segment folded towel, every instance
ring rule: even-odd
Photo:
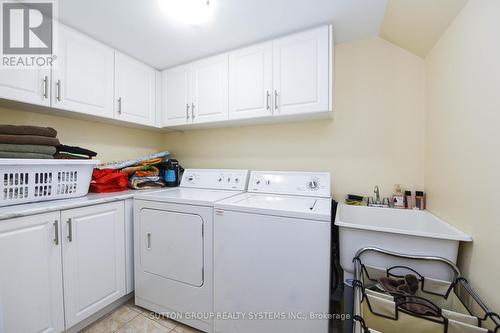
[[[9,152],[21,152],[34,153],[52,155],[56,152],[56,148],[52,146],[37,145],[15,144],[1,144],[0,142],[0,151]]]
[[[145,156],[138,159],[121,161],[108,163],[97,166],[98,169],[121,169],[139,164],[142,162],[153,159],[158,158],[163,158],[168,156],[171,154],[167,151],[163,151],[165,152],[162,152]]]
[[[127,175],[132,175],[137,171],[142,170],[146,168],[146,166],[145,166],[139,165],[141,166],[132,166],[121,169],[120,171],[129,174]]]
[[[0,151],[0,158],[24,159],[53,159],[53,156],[50,154],[44,154],[25,152],[18,152]]]
[[[83,148],[76,146],[60,145],[55,148],[57,148],[57,152],[62,152],[75,154],[84,155],[91,157],[95,157],[97,154],[96,152]]]
[[[143,189],[150,189],[157,188],[166,187],[166,185],[158,176],[154,177],[139,177],[133,176],[129,178],[129,183],[128,181],[129,188],[138,190]]]
[[[146,160],[140,162],[140,165],[148,166],[149,165],[155,165],[161,163],[163,160],[163,158],[155,158]]]
[[[23,144],[38,145],[55,146],[59,146],[59,141],[57,138],[51,137],[31,135],[18,135],[4,134],[0,134],[0,143],[11,144]]]
[[[55,138],[57,135],[57,131],[50,127],[29,126],[19,125],[21,126],[12,125],[0,124],[0,134],[23,135],[31,135],[49,137]]]
[[[127,173],[129,175],[134,175],[138,177],[157,176],[159,175],[159,170],[157,167],[150,165],[141,165],[137,166],[127,167],[123,169],[121,169],[121,172]]]
[[[86,159],[91,159],[89,156],[85,155],[75,154],[63,152],[58,152],[54,154],[54,158],[57,159]]]
[[[144,167],[144,169],[136,171],[134,174],[134,176],[139,177],[154,177],[159,176],[159,169],[151,165],[148,165]]]

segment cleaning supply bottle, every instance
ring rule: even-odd
[[[425,193],[422,191],[416,191],[415,194],[415,209],[421,210],[425,210],[426,208],[426,200]]]
[[[405,196],[401,187],[398,183],[394,187],[394,193],[392,197],[392,206],[393,208],[397,208],[404,209],[405,207]]]
[[[408,209],[412,209],[413,207],[413,201],[412,192],[410,191],[405,191],[405,208]]]

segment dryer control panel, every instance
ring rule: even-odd
[[[293,195],[320,197],[331,198],[331,185],[330,174],[326,172],[285,172],[273,171],[269,172],[261,171],[251,171],[248,187],[248,192]]]
[[[247,188],[249,171],[247,170],[233,169],[186,169],[183,174],[180,186],[182,187],[199,188],[213,189],[246,191]]]

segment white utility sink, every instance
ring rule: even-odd
[[[339,228],[340,256],[340,263],[347,278],[351,277],[354,269],[352,261],[357,251],[364,247],[376,247],[404,254],[425,255],[442,257],[456,263],[460,241],[472,242],[471,237],[440,219],[427,211],[395,209],[360,206],[351,206],[343,204],[338,204],[335,223]],[[412,262],[411,267],[417,267],[419,272],[425,276],[443,279],[449,278],[449,270],[445,267],[439,267],[434,264],[424,266]],[[362,257],[363,263],[378,267],[388,267],[403,263],[393,258],[379,255],[368,254]]]

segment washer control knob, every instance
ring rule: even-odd
[[[239,178],[236,178],[234,179],[235,183],[239,183]]]
[[[270,180],[266,180],[266,185],[270,185],[271,183],[271,181]]]
[[[219,177],[218,180],[219,183],[222,182],[223,178],[221,177]]]
[[[231,182],[231,177],[227,177],[227,181],[228,183]]]
[[[318,181],[313,179],[314,180],[309,181],[307,186],[308,186],[309,189],[313,190],[317,190],[319,186]]]

